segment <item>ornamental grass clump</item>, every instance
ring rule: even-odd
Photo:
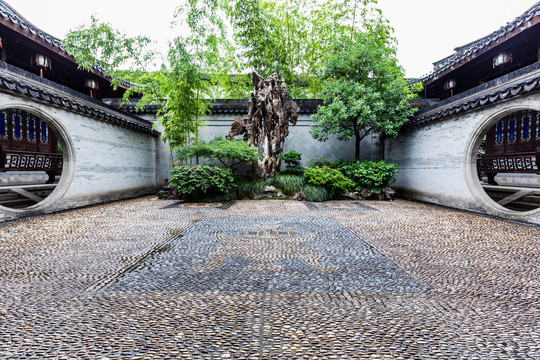
[[[242,177],[236,177],[236,184],[238,185],[237,192],[237,199],[256,199],[259,195],[263,194],[267,183],[263,180],[249,180]]]
[[[306,184],[306,180],[302,175],[286,174],[278,173],[267,179],[266,183],[275,187],[281,190],[285,196],[292,196],[297,193],[303,190],[303,189]]]
[[[326,201],[330,199],[330,195],[327,189],[323,186],[317,186],[309,184],[306,184],[302,190],[304,194],[307,201],[314,202],[322,202]]]

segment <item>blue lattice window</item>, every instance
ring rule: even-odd
[[[7,137],[8,134],[7,133],[8,129],[7,118],[4,113],[0,113],[0,137],[4,138]]]
[[[516,142],[516,137],[517,119],[515,113],[513,117],[508,119],[508,129],[507,142],[511,143]]]
[[[21,122],[21,117],[19,116],[15,116],[14,119],[13,133],[13,137],[17,139],[22,139]]]
[[[531,139],[531,115],[530,111],[528,112],[523,114],[521,120],[521,140],[524,141],[530,141]]]
[[[536,112],[536,138],[539,139],[540,139],[540,111],[538,112]]]
[[[48,142],[49,132],[48,127],[46,123],[42,121],[41,124],[41,141],[44,142]]]
[[[503,134],[504,124],[504,120],[500,120],[496,125],[495,138],[495,142],[499,144],[503,142]]]
[[[32,116],[28,116],[27,121],[27,137],[29,140],[34,141],[36,140],[35,123],[35,118]]]

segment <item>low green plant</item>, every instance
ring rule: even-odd
[[[224,202],[237,200],[237,196],[236,191],[229,191],[231,192],[221,193],[211,193],[205,194],[195,200],[198,202],[203,203]]]
[[[301,175],[287,174],[278,173],[267,179],[266,181],[268,185],[271,185],[281,190],[283,194],[288,196],[292,196],[300,191],[302,191],[306,183],[306,179]]]
[[[317,186],[309,184],[306,184],[303,189],[303,191],[307,201],[316,202],[321,202],[329,200],[330,196],[327,189],[323,186]]]
[[[328,161],[325,155],[323,155],[316,158],[309,160],[306,165],[308,166],[306,167],[317,167],[328,166],[331,164],[330,161]]]
[[[248,143],[242,140],[229,140],[222,138],[217,138],[208,142],[200,141],[199,143],[176,148],[176,158],[179,160],[186,160],[192,158],[206,158],[213,161],[217,161],[234,173],[238,165],[241,163],[251,164],[256,163],[261,156],[256,149],[249,146]]]
[[[280,173],[284,174],[303,175],[304,169],[301,165],[302,154],[293,150],[291,150],[279,156],[286,164],[285,169]]]
[[[326,166],[321,167],[307,168],[304,175],[308,183],[317,186],[324,186],[328,191],[332,197],[336,197],[341,194],[349,191],[354,187],[354,183],[337,169],[333,169]]]
[[[263,180],[250,180],[243,177],[236,177],[236,184],[238,185],[237,192],[237,199],[253,199],[264,192],[267,183]]]
[[[394,175],[398,172],[397,168],[397,164],[391,163],[387,163],[383,161],[376,162],[365,160],[339,160],[331,164],[331,167],[338,170],[354,182],[353,191],[362,191],[363,189],[367,189],[376,194],[383,193],[388,185],[394,181]]]
[[[210,201],[219,201],[215,198],[229,198],[234,196],[237,185],[236,185],[231,170],[220,166],[198,165],[182,165],[171,170],[169,184],[177,189],[179,193],[183,195],[190,200],[205,202]]]

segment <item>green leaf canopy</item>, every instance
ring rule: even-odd
[[[313,116],[315,123],[310,130],[313,137],[321,141],[326,141],[332,134],[345,141],[355,137],[355,157],[359,158],[360,141],[374,131],[387,135],[396,135],[399,129],[416,110],[410,106],[410,100],[416,98],[415,89],[411,90],[406,83],[402,69],[397,63],[390,30],[382,21],[363,32],[356,32],[350,37],[345,37],[335,40],[332,54],[325,66],[323,87],[322,91],[324,102]]]

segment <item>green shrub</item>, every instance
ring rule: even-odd
[[[237,194],[237,199],[254,199],[258,195],[263,194],[267,183],[263,180],[257,180],[253,181],[246,179],[242,177],[236,177],[236,184],[238,185]]]
[[[354,191],[361,191],[366,188],[377,194],[383,193],[388,185],[394,181],[394,175],[398,172],[397,168],[397,164],[391,163],[387,163],[383,161],[376,162],[364,160],[339,160],[331,164],[331,167],[338,170],[354,182]]]
[[[331,163],[327,160],[325,155],[322,155],[322,156],[312,159],[307,162],[307,167],[316,167],[329,166]]]
[[[256,163],[261,156],[256,149],[249,146],[248,143],[242,140],[229,140],[222,138],[217,138],[207,143],[203,141],[196,144],[176,148],[176,158],[179,160],[185,160],[196,157],[202,158],[206,158],[212,161],[218,161],[224,166],[229,169],[234,173],[237,166],[241,163],[251,164]]]
[[[203,203],[224,202],[237,200],[237,195],[235,191],[230,191],[232,192],[222,193],[211,193],[205,194],[195,200],[198,202]]]
[[[280,173],[284,174],[303,175],[305,169],[302,167],[300,162],[302,157],[302,154],[293,150],[291,150],[279,156],[286,164],[285,169]]]
[[[228,199],[232,196],[234,198],[236,186],[231,170],[219,166],[197,165],[184,165],[171,170],[171,175],[169,185],[175,187],[179,193],[191,200],[206,202],[207,201],[224,201],[222,200],[214,200],[217,198]]]
[[[308,184],[306,184],[303,189],[303,191],[307,201],[316,202],[321,202],[329,200],[330,196],[327,189],[325,187],[321,186],[316,186]]]
[[[288,196],[292,196],[296,193],[303,190],[306,183],[306,179],[301,175],[285,174],[278,173],[270,177],[266,180],[267,184],[271,185],[281,190],[284,194]]]
[[[304,174],[308,183],[317,186],[324,186],[329,192],[332,197],[335,197],[350,190],[355,184],[338,170],[324,166],[322,167],[307,168]]]

